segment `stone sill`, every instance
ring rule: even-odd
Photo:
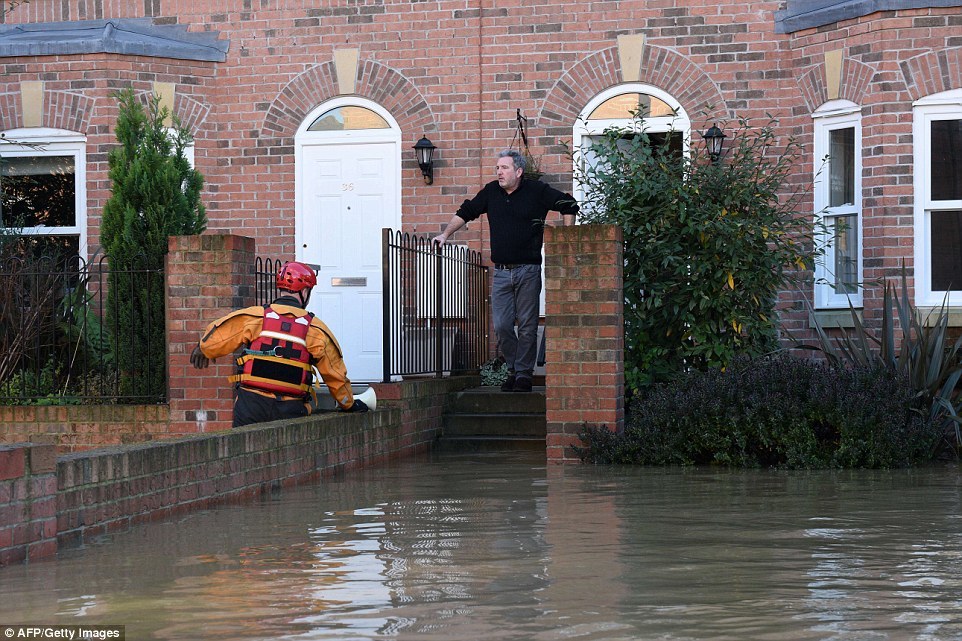
[[[809,326],[814,328],[817,320],[818,325],[825,329],[838,328],[855,328],[855,323],[850,309],[832,309],[830,310],[817,310],[809,315]],[[862,308],[856,308],[855,312],[859,320],[862,321]]]

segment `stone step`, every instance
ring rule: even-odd
[[[480,413],[499,414],[511,414],[528,413],[545,415],[545,397],[543,388],[534,388],[531,393],[502,392],[496,387],[479,387],[462,391],[455,394],[448,411],[455,414],[460,413],[476,414]]]
[[[514,451],[545,452],[545,437],[535,438],[505,438],[494,436],[472,436],[468,437],[442,437],[436,441],[433,450],[447,452],[505,452]]]
[[[501,413],[497,414],[477,413],[456,413],[442,416],[442,436],[447,437],[488,436],[546,438],[546,419],[544,414],[520,413]]]
[[[534,388],[530,393],[501,392],[499,388],[482,386],[458,392],[449,399],[448,409],[442,417],[442,433],[435,446],[438,450],[451,452],[544,451],[546,435],[546,420],[544,387]]]

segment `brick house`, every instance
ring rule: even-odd
[[[807,194],[800,215],[823,217],[835,236],[831,254],[804,291],[783,294],[784,321],[795,332],[808,330],[807,297],[824,321],[845,323],[849,295],[869,322],[878,317],[879,292],[855,286],[897,274],[903,261],[911,269],[914,301],[920,306],[938,305],[947,294],[950,305],[962,313],[962,3],[957,0],[802,0],[747,2],[736,0],[658,0],[501,2],[384,0],[225,0],[207,3],[183,0],[32,0],[7,14],[0,32],[0,129],[8,139],[43,143],[39,149],[0,144],[5,181],[45,173],[72,176],[75,211],[37,222],[36,233],[64,238],[83,256],[97,252],[101,211],[110,191],[106,160],[118,109],[111,93],[124,87],[157,94],[194,135],[194,164],[204,174],[210,231],[254,237],[259,254],[298,258],[321,266],[315,306],[344,344],[354,379],[376,378],[379,349],[380,228],[390,227],[420,234],[436,234],[463,200],[492,178],[494,154],[512,143],[518,109],[528,118],[531,150],[541,157],[546,181],[571,191],[573,173],[563,143],[582,144],[609,125],[627,122],[630,107],[650,106],[649,131],[671,132],[683,144],[701,144],[700,130],[743,117],[760,124],[774,113],[782,137],[795,136],[807,151],[791,183]],[[437,146],[432,185],[423,180],[411,148],[424,135]],[[487,229],[475,223],[457,237],[487,255]],[[347,288],[331,286],[342,275],[363,286]]]

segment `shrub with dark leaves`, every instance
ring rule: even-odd
[[[655,387],[632,403],[626,428],[622,434],[586,428],[581,437],[586,446],[578,451],[584,461],[655,465],[687,465],[716,464],[737,467],[830,468],[884,468],[908,466],[931,459],[940,441],[940,432],[927,424],[924,408],[907,380],[882,367],[840,369],[823,363],[784,356],[735,361],[729,369],[692,372],[671,383]]]

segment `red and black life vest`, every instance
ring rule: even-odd
[[[279,314],[269,305],[264,307],[264,314],[261,332],[237,360],[240,372],[230,380],[238,381],[245,387],[297,397],[306,395],[312,386],[312,359],[307,347],[306,340],[314,314],[308,313],[301,317]]]

